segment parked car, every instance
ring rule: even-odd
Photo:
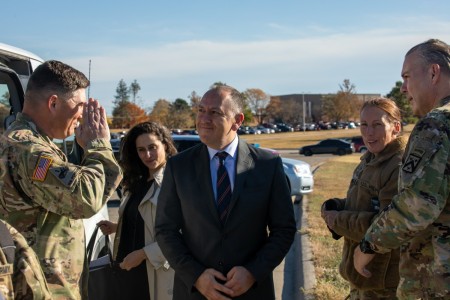
[[[361,136],[357,136],[350,139],[350,141],[353,145],[355,152],[361,153],[365,153],[367,150],[367,145],[366,147],[362,137]]]
[[[260,130],[255,127],[248,127],[248,133],[251,134],[260,134],[262,133],[261,130]]]
[[[270,133],[276,133],[281,132],[281,131],[276,124],[267,123],[263,123],[262,126],[266,128],[269,128],[270,129]]]
[[[314,179],[309,164],[300,160],[285,158],[281,157],[283,165],[284,170],[292,196],[301,195],[313,192],[314,183]],[[178,152],[180,152],[201,143],[199,136],[195,136],[171,135],[177,148]],[[262,148],[273,153],[279,155],[275,150],[267,148]],[[259,145],[255,145],[255,147],[259,147]]]
[[[188,130],[183,130],[181,134],[186,135],[198,135],[198,133],[196,129],[186,129]]]
[[[117,161],[119,161],[120,157],[120,153],[121,139],[119,138],[114,138],[116,139],[111,139],[110,142],[112,147],[113,153]]]
[[[261,125],[260,125],[255,128],[258,130],[263,134],[266,134],[275,133],[275,130],[270,128],[267,128]]]
[[[299,154],[302,154],[306,156],[310,156],[314,154],[335,154],[340,155],[351,154],[354,150],[352,144],[348,142],[341,139],[327,139],[319,142],[318,144],[305,146],[299,149]]]
[[[176,134],[180,135],[184,132],[180,129],[173,129],[171,130],[172,134]]]
[[[0,128],[0,133],[3,133],[6,128],[13,122],[17,113],[22,111],[24,98],[24,92],[30,76],[37,66],[39,66],[44,60],[36,55],[25,50],[8,45],[0,43],[0,119],[3,125]],[[86,240],[89,240],[95,228],[97,222],[109,218],[107,207],[105,204],[98,213],[89,219],[83,219],[84,223]],[[74,147],[73,139],[66,141],[60,141],[60,147],[67,155],[70,161],[80,161],[81,157],[81,148]],[[100,233],[97,237],[92,257],[94,259],[106,253],[105,242],[105,237]]]
[[[238,128],[237,133],[239,135],[249,134],[249,133],[248,129],[244,126],[242,126]]]
[[[294,130],[294,128],[288,125],[284,124],[277,124],[277,128],[278,128],[280,132],[293,132]]]

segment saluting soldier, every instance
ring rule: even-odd
[[[411,103],[413,111],[420,119],[410,136],[399,175],[399,194],[393,198],[392,202],[372,223],[360,245],[355,251],[354,262],[358,272],[370,278],[371,261],[375,252],[385,253],[400,246],[400,262],[399,266],[400,280],[396,295],[401,299],[450,299],[450,50],[449,45],[439,40],[431,39],[414,47],[406,54],[402,71],[403,82],[402,91]]]
[[[90,82],[81,72],[59,61],[47,61],[38,67],[31,76],[26,90],[23,112],[18,114],[16,119],[4,134],[0,142],[1,168],[0,200],[1,206],[6,213],[5,219],[24,236],[39,258],[43,270],[54,299],[87,299],[87,279],[88,271],[85,250],[84,228],[82,219],[91,217],[98,212],[115,190],[122,177],[121,171],[114,157],[110,143],[110,134],[104,108],[94,99],[86,100],[86,89]],[[51,140],[66,138],[74,133],[79,144],[85,150],[81,165],[70,164],[66,156]]]

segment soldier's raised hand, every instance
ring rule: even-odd
[[[99,138],[110,140],[110,133],[109,128],[107,120],[106,112],[96,99],[90,98],[84,106],[83,111],[83,117],[82,124],[79,125],[76,130],[75,133],[78,144],[84,149],[86,148],[88,143],[93,140]]]

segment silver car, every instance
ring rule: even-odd
[[[282,161],[285,173],[287,177],[291,192],[291,195],[301,195],[313,192],[314,180],[313,175],[309,164],[303,161],[294,159],[286,158],[282,157]]]

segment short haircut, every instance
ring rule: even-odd
[[[221,94],[224,93],[228,93],[230,97],[231,110],[235,115],[241,113],[243,113],[244,108],[244,104],[243,95],[239,91],[232,87],[227,85],[217,85],[206,92],[204,96],[211,94],[212,94],[218,97],[222,97]]]
[[[64,63],[54,60],[49,60],[38,66],[31,76],[28,83],[25,96],[25,100],[30,101],[37,99],[46,98],[53,94],[57,95],[63,99],[67,99],[71,97],[75,91],[89,86],[90,82],[83,73]]]
[[[419,55],[427,65],[435,64],[439,65],[443,73],[450,77],[450,46],[444,42],[440,40],[436,39],[429,39],[429,40],[419,44],[410,49],[407,53],[406,56],[416,51]]]

